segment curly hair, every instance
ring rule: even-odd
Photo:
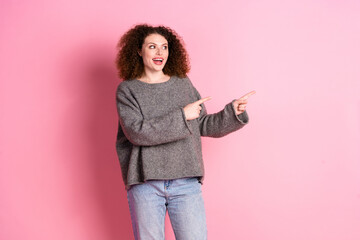
[[[168,41],[169,53],[168,59],[163,69],[163,73],[171,76],[174,75],[181,77],[185,77],[190,70],[189,58],[182,39],[176,32],[168,27],[160,26],[155,27],[145,24],[139,24],[127,31],[121,38],[117,45],[118,51],[116,59],[116,65],[118,70],[118,74],[121,79],[128,80],[141,77],[144,72],[144,64],[142,59],[137,52],[141,50],[145,39],[148,35],[156,33],[161,35]]]

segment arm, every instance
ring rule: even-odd
[[[237,115],[233,105],[234,99],[231,103],[227,104],[223,110],[217,113],[213,114],[207,114],[206,108],[203,104],[201,105],[202,109],[200,115],[198,119],[201,136],[216,137],[222,137],[241,128],[247,124],[249,120],[248,115],[246,111],[238,115]],[[198,99],[201,99],[201,97],[197,90],[194,88],[195,93]]]
[[[179,140],[185,138],[191,134],[190,128],[187,122],[182,108],[175,109],[161,116],[149,119],[145,119],[137,102],[128,89],[123,89],[120,87],[117,92],[117,96],[116,100],[117,104],[117,108],[119,116],[120,124],[127,139],[135,145],[146,146],[158,145]]]

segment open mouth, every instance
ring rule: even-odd
[[[155,64],[160,65],[163,63],[164,59],[162,58],[153,58],[155,59],[151,59],[153,60]]]

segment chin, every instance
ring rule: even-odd
[[[159,68],[158,66],[158,68],[154,68],[155,71],[163,71],[163,69],[164,67]]]

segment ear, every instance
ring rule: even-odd
[[[142,57],[141,54],[140,50],[139,52],[138,50],[138,54],[141,58]]]

